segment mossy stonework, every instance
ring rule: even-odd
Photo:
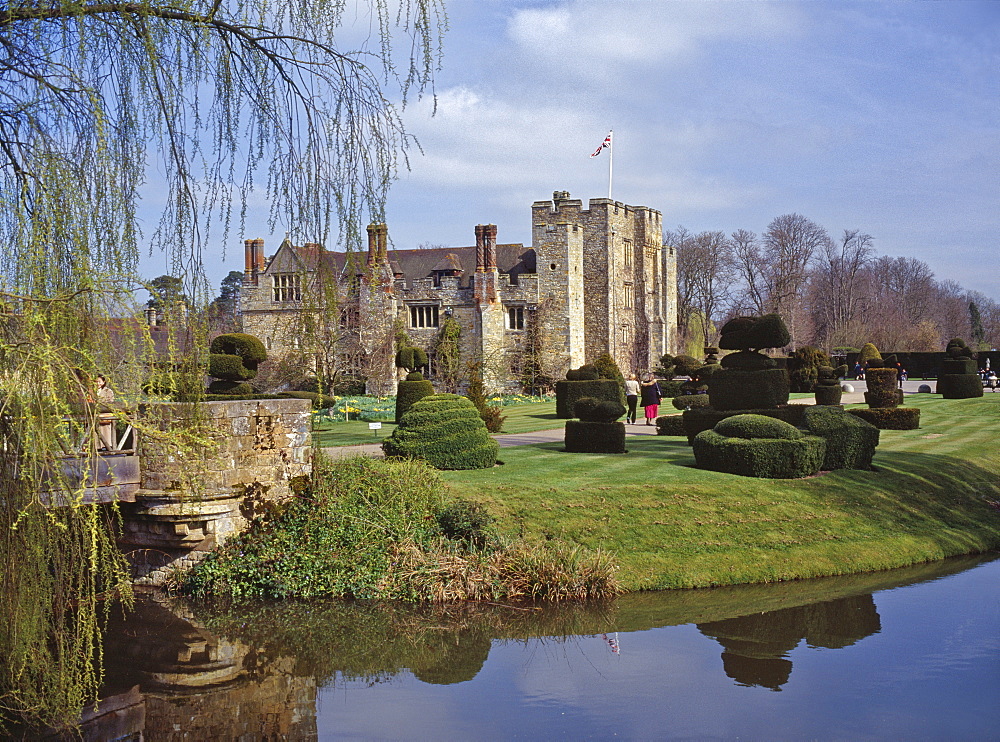
[[[166,431],[181,424],[202,431],[204,444],[196,454],[180,455],[174,445],[146,436],[140,438],[141,483],[134,502],[120,503],[123,522],[119,544],[131,561],[136,583],[162,585],[176,568],[191,566],[247,524],[247,514],[264,501],[279,501],[292,496],[294,481],[311,473],[310,401],[297,399],[212,401],[197,406],[189,403],[160,403],[147,406],[144,415],[149,422]]]

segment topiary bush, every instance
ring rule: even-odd
[[[720,348],[737,351],[722,358],[722,369],[707,378],[709,398],[712,408],[722,411],[774,408],[788,402],[789,384],[787,370],[777,367],[776,361],[758,352],[762,349],[780,347],[789,342],[789,333],[779,315],[771,314],[760,317],[737,317],[721,327]]]
[[[830,367],[832,362],[829,356],[821,349],[811,346],[804,346],[795,350],[789,358],[788,368],[790,391],[795,392],[813,392],[819,377],[818,371],[821,366]]]
[[[695,370],[704,364],[700,361],[692,356],[682,354],[673,358],[674,368],[675,375],[682,376],[691,376]]]
[[[209,385],[208,392],[212,394],[226,394],[237,396],[254,393],[252,387],[244,382],[256,378],[258,365],[267,358],[266,350],[262,342],[254,336],[243,333],[229,333],[220,335],[213,339],[210,345],[208,374],[216,379]]]
[[[687,410],[704,409],[710,407],[710,402],[708,394],[685,394],[672,398],[671,403],[675,408],[682,411]]]
[[[723,421],[729,424],[732,431],[757,431],[757,425],[780,423],[776,431],[783,437],[772,438],[728,436],[714,430],[703,431],[694,437],[693,446],[696,463],[699,468],[751,477],[788,479],[815,475],[821,468],[825,457],[826,439],[812,435],[804,435],[793,426],[780,427],[782,421],[761,422],[754,420],[731,422],[736,418],[758,418],[762,420],[772,420],[768,417],[755,415],[738,415]]]
[[[859,408],[847,410],[848,413],[868,422],[881,430],[911,430],[919,428],[920,408],[900,407],[887,407],[885,408]]]
[[[395,407],[395,416],[394,421],[398,424],[413,404],[421,399],[434,394],[435,391],[431,382],[423,379],[422,374],[420,379],[402,381],[398,383]]]
[[[979,376],[975,358],[976,354],[961,338],[954,338],[947,343],[946,352],[947,357],[942,360],[937,382],[937,392],[947,399],[957,399],[983,397],[984,389]]]
[[[568,420],[565,429],[565,448],[566,452],[583,453],[626,453],[625,442],[625,424],[621,422],[600,422],[577,420]]]
[[[878,362],[882,362],[882,356],[874,344],[870,343],[865,343],[862,347],[857,358],[857,362],[861,367],[863,369],[867,368],[870,363],[874,361]]]
[[[574,417],[574,407],[577,401],[585,396],[617,402],[620,402],[620,391],[616,381],[605,379],[595,379],[573,380],[568,379],[556,382],[555,388],[556,394],[556,418],[566,419]]]
[[[847,365],[842,365],[836,368],[829,366],[818,366],[817,371],[817,380],[814,389],[816,405],[839,405],[844,391],[839,380],[847,375]]]
[[[492,439],[472,402],[462,396],[451,394],[434,394],[415,401],[401,418],[397,427],[381,446],[387,457],[419,458],[438,469],[455,470],[488,468],[495,465],[499,448],[497,442]]]
[[[739,414],[721,420],[713,429],[721,435],[728,437],[735,437],[747,439],[759,438],[796,440],[802,437],[802,432],[794,426],[777,418],[756,414]]]
[[[660,388],[662,398],[672,398],[678,396],[681,392],[682,382],[676,381],[669,379],[659,379],[657,383]]]
[[[682,415],[669,415],[667,416],[661,416],[656,419],[656,423],[657,435],[672,436],[685,436],[686,432],[684,428],[683,419]]]
[[[739,414],[751,414],[772,417],[782,420],[796,427],[801,427],[803,423],[803,411],[808,407],[798,404],[791,404],[775,408],[742,410],[738,411],[720,411],[712,408],[694,409],[684,412],[681,417],[689,443],[693,443],[695,436],[701,432],[712,429],[721,421]]]
[[[902,401],[902,394],[897,385],[897,369],[891,368],[872,367],[866,371],[866,378],[868,389],[864,396],[867,404],[873,408],[890,408],[897,407]]]
[[[428,363],[428,359],[426,351],[420,348],[413,346],[402,346],[397,352],[395,360],[395,365],[400,368],[404,368],[410,371],[426,366]]]
[[[879,428],[855,415],[848,414],[842,407],[832,407],[812,406],[806,408],[803,415],[803,423],[809,432],[825,439],[827,443],[823,466],[823,470],[851,469],[870,470],[872,459],[879,442],[880,434]]]
[[[625,453],[625,424],[616,421],[627,411],[619,401],[585,397],[575,401],[574,412],[580,420],[567,422],[565,430],[566,452],[607,453]]]
[[[608,353],[604,353],[593,361],[593,365],[601,379],[609,379],[614,381],[619,385],[620,393],[620,403],[625,404],[625,397],[624,378],[614,358]]]

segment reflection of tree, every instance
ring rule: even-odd
[[[871,594],[842,599],[718,621],[698,624],[700,632],[720,642],[724,648],[722,655],[724,669],[727,675],[741,685],[755,685],[777,690],[789,679],[793,663],[785,656],[804,639],[810,647],[843,648],[880,630],[880,620]]]

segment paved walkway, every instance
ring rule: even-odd
[[[501,447],[523,446],[546,442],[562,441],[564,437],[564,426],[548,430],[511,434],[498,434],[493,436]],[[324,453],[329,457],[338,458],[359,455],[382,457],[381,443],[323,448]],[[867,389],[865,381],[848,380],[848,383],[854,388],[854,392],[842,394],[842,404],[864,403],[864,393]],[[648,426],[643,423],[627,424],[626,431],[628,435],[656,435],[656,426]],[[907,380],[903,385],[904,396],[917,394],[919,386],[927,384],[934,390],[936,381]],[[812,404],[810,397],[791,401],[791,403]],[[671,403],[666,401],[667,410],[673,410]]]

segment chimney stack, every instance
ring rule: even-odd
[[[485,263],[484,230],[484,225],[479,225],[475,226],[476,246],[476,272],[481,274],[485,269]]]
[[[483,226],[484,247],[485,267],[485,271],[497,271],[496,252],[497,225],[493,224]]]

